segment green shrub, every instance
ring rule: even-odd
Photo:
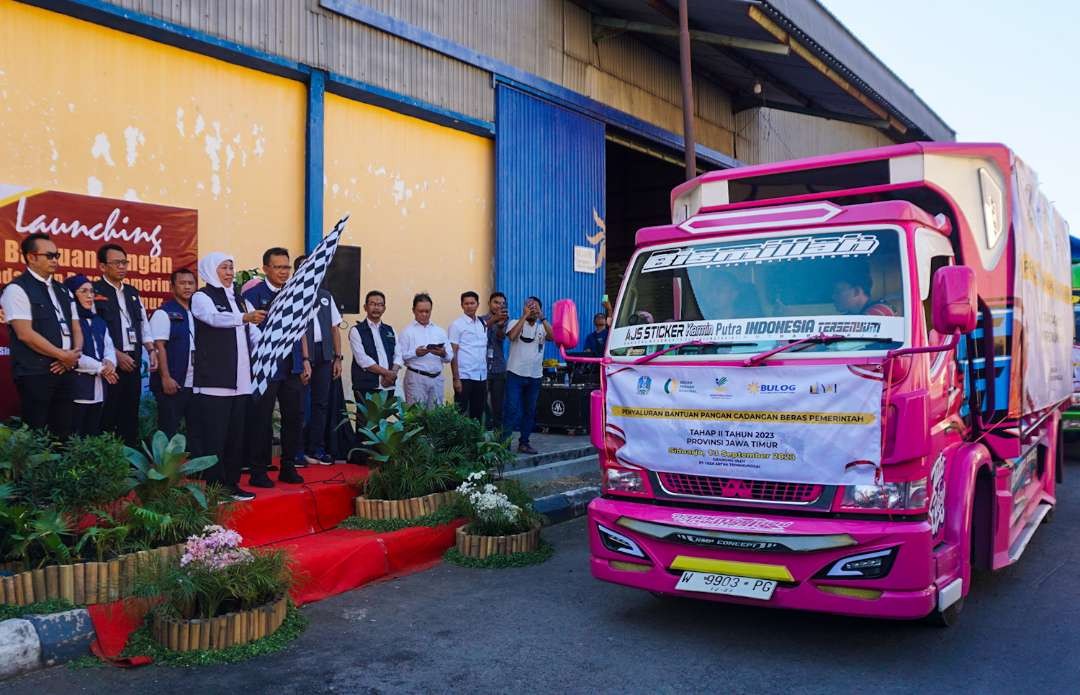
[[[46,430],[30,430],[27,426],[11,427],[0,424],[0,483],[20,480],[24,470],[29,466],[53,460],[56,456],[51,438]]]
[[[130,490],[133,482],[129,476],[131,469],[124,452],[123,442],[112,433],[92,436],[70,438],[58,459],[31,464],[24,468],[18,486],[19,494],[34,507],[54,506],[62,512],[78,513],[96,506],[114,501]]]
[[[139,441],[149,443],[157,430],[158,415],[157,410],[157,400],[151,395],[147,394],[141,398],[139,406]]]
[[[454,468],[441,458],[434,448],[425,438],[419,437],[410,441],[405,447],[401,448],[395,458],[382,464],[370,474],[364,485],[364,494],[370,498],[395,500],[412,498],[453,489],[458,483]]]
[[[141,503],[147,504],[164,495],[174,488],[184,488],[205,507],[206,503],[202,487],[185,479],[211,467],[217,463],[217,456],[206,456],[189,459],[186,449],[186,439],[184,435],[176,434],[169,440],[162,431],[156,431],[148,448],[144,443],[142,452],[128,447],[124,448],[125,455],[132,466],[135,483],[134,489]]]

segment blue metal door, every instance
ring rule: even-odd
[[[603,123],[502,84],[497,86],[496,111],[496,201],[495,287],[507,295],[511,319],[520,316],[527,295],[539,296],[548,315],[555,299],[571,298],[577,301],[583,336],[591,331],[591,316],[600,310],[604,291],[605,227],[605,149]],[[593,272],[583,272],[591,255]],[[548,357],[557,354],[550,345]]]

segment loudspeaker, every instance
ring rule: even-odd
[[[360,297],[361,247],[353,246],[339,245],[336,251],[334,259],[327,270],[324,280],[324,286],[333,296],[342,314],[359,314],[361,310]]]

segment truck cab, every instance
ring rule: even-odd
[[[877,617],[954,619],[969,589],[972,566],[999,568],[1015,562],[1054,504],[1063,406],[1071,395],[1072,311],[1067,271],[1053,254],[1067,239],[1067,227],[1042,198],[1030,170],[1002,145],[913,144],[704,174],[672,191],[672,224],[640,230],[615,308],[599,389],[592,396],[592,435],[603,469],[604,495],[589,506],[590,567],[595,578],[663,594]],[[565,350],[577,346],[576,308],[563,300],[554,307],[555,340]]]

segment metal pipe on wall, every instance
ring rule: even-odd
[[[688,0],[679,0],[679,34],[680,62],[685,162],[685,176],[688,181],[696,176],[696,144],[694,132],[694,109],[691,60],[691,42],[688,24]]]

